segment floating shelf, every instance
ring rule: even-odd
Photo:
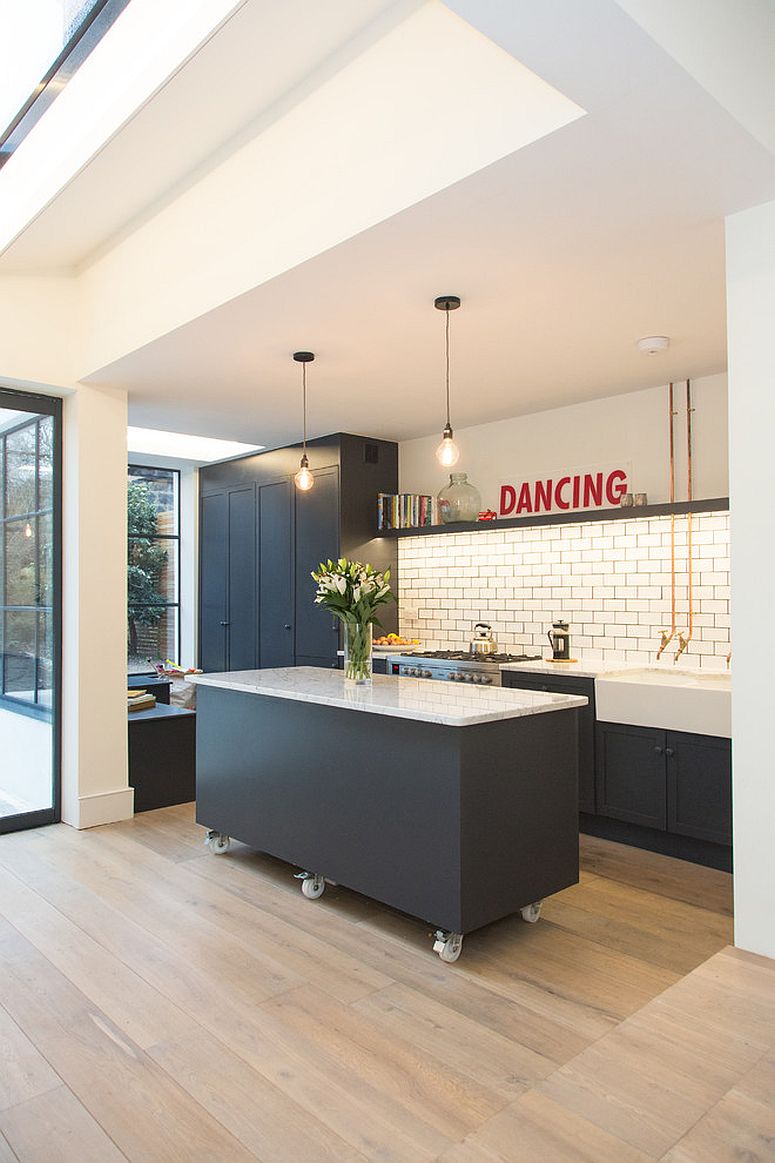
[[[548,526],[586,523],[626,519],[630,520],[669,515],[673,512],[676,516],[693,513],[729,511],[729,497],[682,502],[651,505],[577,511],[492,520],[384,530],[377,531],[376,537],[398,538],[426,536]]]

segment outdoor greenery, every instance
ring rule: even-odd
[[[138,653],[138,625],[154,626],[158,624],[165,612],[167,602],[160,590],[162,575],[167,562],[168,551],[156,542],[158,506],[146,481],[130,479],[128,487],[128,619],[129,653],[134,656]]]

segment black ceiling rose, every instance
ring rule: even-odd
[[[293,353],[293,359],[298,362],[303,363],[308,363],[314,361],[315,357],[314,353],[307,351],[298,351]]]
[[[459,308],[461,304],[461,300],[459,296],[453,295],[438,296],[434,301],[434,305],[437,309],[445,311],[451,311]]]

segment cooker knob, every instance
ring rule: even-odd
[[[490,676],[482,676],[481,680],[480,681],[486,684],[488,684],[492,683],[492,677]]]
[[[422,670],[421,673],[422,677],[427,678],[431,678],[433,673],[429,670]]]

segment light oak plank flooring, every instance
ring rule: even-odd
[[[82,833],[60,826],[0,837],[0,1163],[64,1161],[326,1163],[617,1163],[775,1160],[775,964],[731,950],[731,878],[724,874],[584,836],[581,883],[549,900],[538,926],[512,917],[467,937],[460,962],[446,966],[431,954],[428,926],[336,886],[315,903],[302,897],[287,865],[239,845],[218,859],[206,851],[190,804]]]

